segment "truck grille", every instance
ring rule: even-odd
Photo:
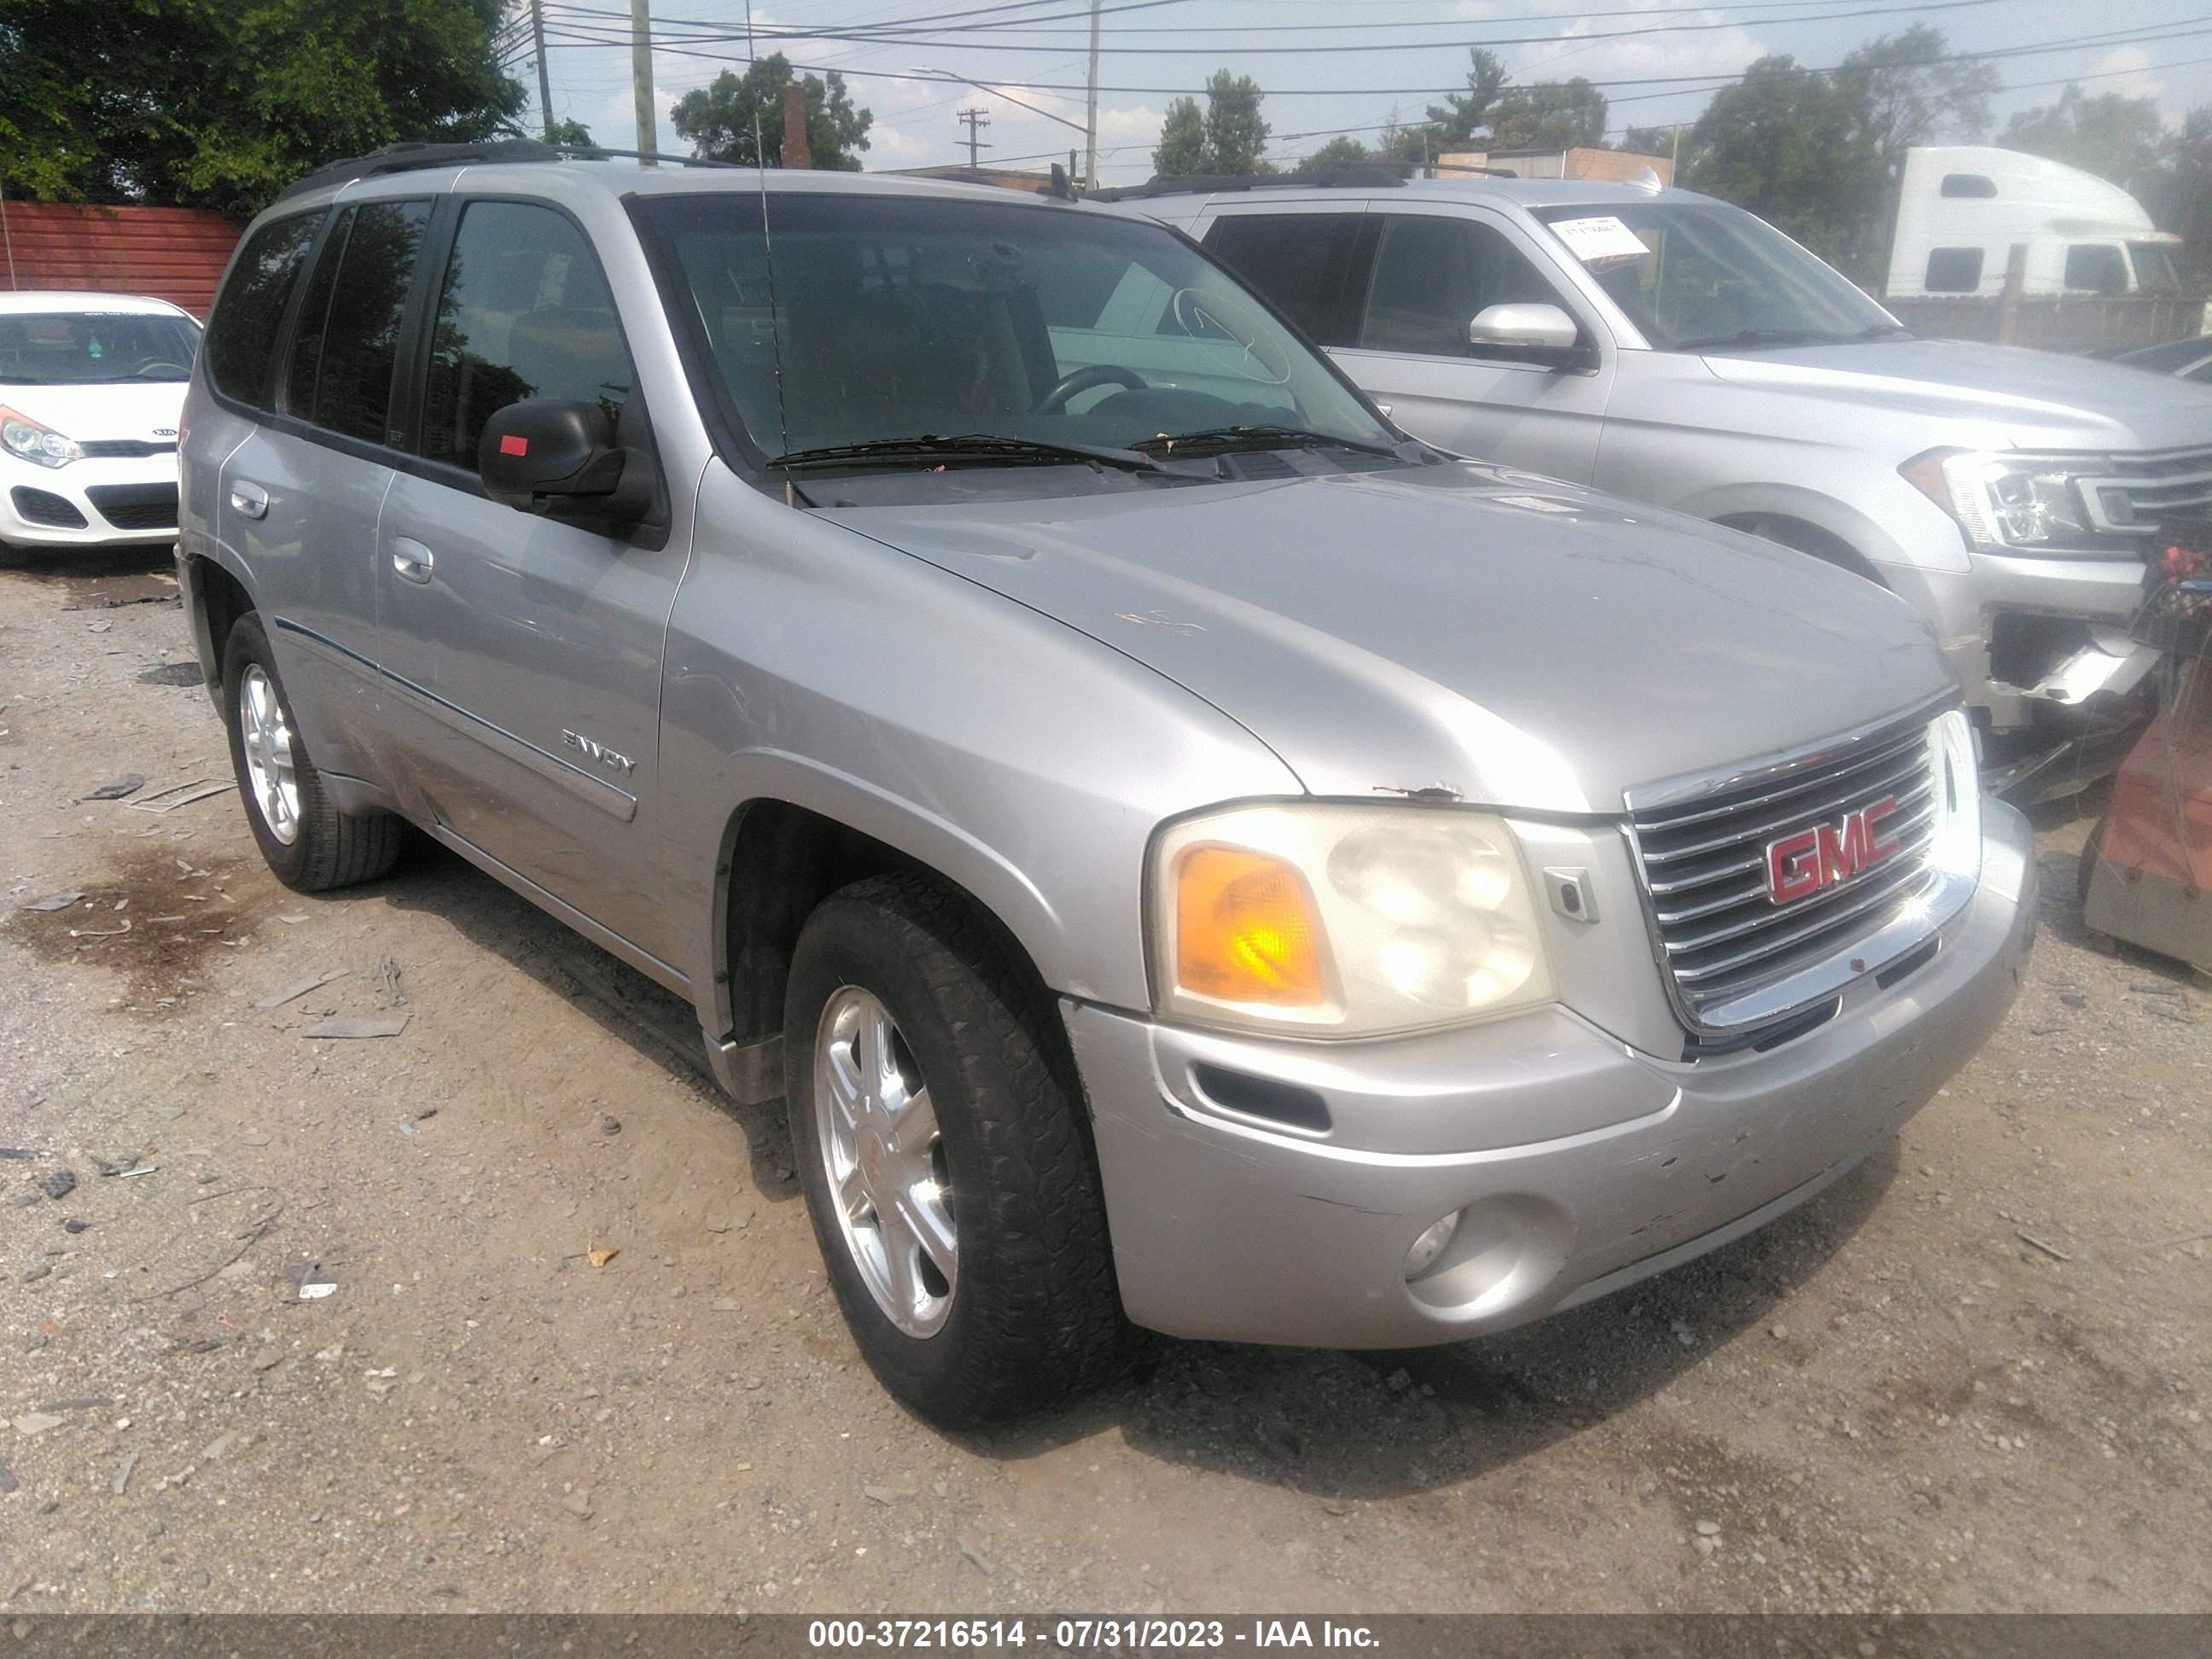
[[[1710,789],[1668,789],[1666,803],[1640,806],[1631,795],[1632,838],[1671,997],[1692,1032],[1729,1035],[1786,1018],[1835,993],[1835,959],[1897,919],[1903,907],[1926,897],[1937,881],[1928,860],[1938,808],[1925,715],[1916,715],[1741,778],[1717,781]],[[1899,848],[1893,854],[1805,898],[1778,905],[1769,897],[1765,865],[1768,843],[1893,796],[1897,806],[1881,828]],[[1791,995],[1791,981],[1807,978],[1802,995]]]
[[[2100,526],[2120,532],[2154,530],[2163,520],[2179,516],[2199,516],[2212,511],[2212,447],[2115,456],[2112,474],[2082,483]]]

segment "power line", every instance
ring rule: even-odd
[[[1911,67],[1923,68],[2050,54],[2100,46],[2144,45],[2212,35],[2212,25],[2179,28],[2160,23],[2031,45],[1940,55]],[[1267,98],[1316,97],[1437,97],[1466,92],[1464,81],[1449,86],[1421,88],[1285,88],[1267,89]],[[1738,78],[1737,73],[1716,71],[1680,76],[1612,78],[1590,82],[1595,88],[1665,86],[1691,88],[1705,82],[1726,84]],[[836,64],[793,64],[794,70],[905,82],[930,81],[936,76],[901,71],[867,70]],[[1099,93],[1137,96],[1201,96],[1205,87],[1099,86]],[[672,42],[659,42],[656,48],[673,55],[711,61],[744,63],[748,58]],[[1802,67],[1768,71],[1775,78],[1820,77],[1856,71],[1860,67],[1839,64],[1816,68]],[[1084,93],[1086,84],[1007,82],[1003,84],[1031,92]],[[587,40],[560,43],[578,46],[605,45],[609,42]]]
[[[1574,42],[1577,46],[1659,34],[1711,32],[1743,27],[1743,22],[1731,19],[1654,24],[1566,36],[1556,33],[1439,41],[1371,42],[1354,46],[1328,45],[1247,45],[1219,49],[1219,55],[1237,57],[1354,52],[1428,52]],[[793,26],[769,26],[759,38],[781,41],[839,41],[875,44],[889,40],[918,49],[988,50],[992,52],[1065,54],[1062,45],[920,39]],[[1910,13],[1919,15],[2012,3],[2016,0],[1910,0],[1906,3],[1751,20],[1769,27]],[[1196,47],[1102,45],[1101,52],[1122,56],[1191,56],[1203,53]],[[715,33],[676,37],[688,45],[739,40],[743,34]],[[1707,8],[1683,7],[1667,9],[1703,12]]]

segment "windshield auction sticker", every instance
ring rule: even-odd
[[[1607,216],[1554,222],[1550,227],[1577,258],[1586,264],[1625,258],[1642,258],[1649,251],[1639,237],[1617,217]]]

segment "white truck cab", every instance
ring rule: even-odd
[[[1936,146],[1907,150],[1886,292],[1893,298],[2002,295],[2012,246],[2027,248],[2023,292],[2026,295],[2112,295],[2179,291],[2179,236],[2155,229],[2150,215],[2124,189],[2082,170],[2038,155],[1988,146]]]

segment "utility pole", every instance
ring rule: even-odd
[[[1100,40],[1101,0],[1091,0],[1090,25],[1085,131],[1086,139],[1085,188],[1095,191],[1097,187],[1097,97]]]
[[[969,131],[965,142],[969,149],[969,171],[979,171],[979,149],[985,146],[980,143],[980,131],[989,125],[988,112],[980,108],[971,107],[959,111],[957,118],[959,123],[968,127]]]
[[[553,119],[550,101],[550,84],[544,26],[543,0],[531,0],[531,15],[537,66],[541,115],[541,125],[546,141],[550,143],[553,134]]]
[[[632,39],[632,65],[637,148],[648,156],[657,149],[657,126],[653,102],[650,10],[648,0],[631,0]],[[655,164],[648,158],[641,164],[650,167]]]

